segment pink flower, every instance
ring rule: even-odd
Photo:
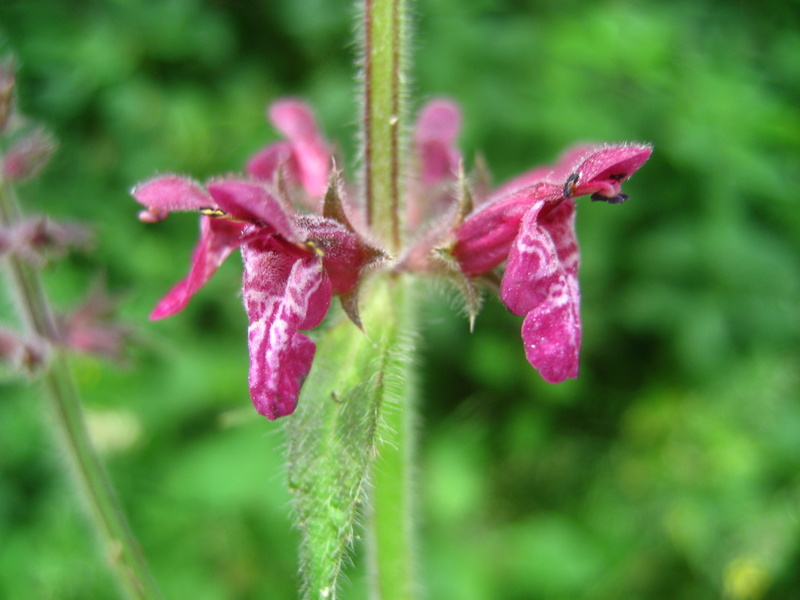
[[[70,313],[65,315],[57,315],[58,342],[65,347],[81,353],[107,357],[122,363],[126,341],[134,333],[130,327],[118,323],[115,319],[117,300],[108,294],[101,281],[91,291],[81,304]]]
[[[30,374],[37,372],[41,367],[45,366],[48,360],[48,346],[43,340],[27,338],[13,331],[0,326],[0,362],[9,362],[13,369]]]
[[[290,414],[294,411],[301,386],[310,370],[315,350],[315,343],[299,331],[317,327],[327,313],[333,294],[350,294],[356,287],[362,270],[370,263],[380,259],[382,253],[363,242],[350,225],[341,206],[339,178],[334,177],[326,197],[324,216],[303,215],[289,211],[267,186],[255,181],[230,178],[212,180],[204,188],[191,180],[176,175],[155,178],[135,188],[132,195],[148,209],[139,214],[143,221],[154,222],[177,210],[195,210],[201,212],[201,237],[193,253],[190,273],[158,303],[151,316],[154,320],[167,317],[183,309],[191,298],[208,280],[231,252],[240,247],[244,263],[243,298],[249,321],[248,337],[250,356],[249,388],[252,400],[259,413],[272,419]]]
[[[282,99],[271,104],[268,110],[268,117],[274,127],[286,137],[286,141],[277,142],[267,146],[261,150],[248,161],[246,169],[248,174],[272,184],[279,173],[292,186],[300,187],[307,195],[297,198],[299,203],[313,210],[318,210],[327,187],[332,166],[331,161],[332,152],[318,130],[315,118],[310,108],[301,101],[290,99]]]
[[[461,116],[459,108],[453,102],[443,99],[437,99],[429,102],[423,106],[417,119],[414,132],[414,141],[420,164],[421,177],[422,183],[428,186],[435,185],[446,179],[455,179],[461,160],[461,155],[455,145],[461,124]]]
[[[628,198],[621,191],[621,183],[629,178],[650,156],[651,147],[639,144],[609,146],[584,146],[571,149],[553,168],[539,168],[512,180],[497,190],[484,205],[470,215],[457,229],[452,254],[467,277],[477,277],[507,261],[500,288],[501,300],[512,313],[525,317],[522,328],[522,336],[528,361],[550,384],[577,377],[581,329],[579,309],[580,296],[577,277],[579,254],[574,227],[575,197],[590,194],[592,200],[619,204]]]
[[[15,224],[13,228],[5,230],[0,230],[0,257],[6,252],[14,252],[25,259],[35,264],[44,264],[48,256],[60,256],[70,247],[78,247],[86,249],[90,247],[91,233],[79,224],[54,221],[45,217],[40,216],[24,219]]]
[[[412,175],[409,179],[407,189],[406,225],[417,239],[404,257],[403,262],[407,268],[422,270],[430,257],[431,246],[447,235],[452,224],[448,216],[457,199],[455,183],[460,175],[462,156],[456,145],[461,123],[460,108],[454,103],[445,99],[435,99],[425,104],[420,111],[413,132],[413,143]]]
[[[10,181],[19,182],[33,178],[41,172],[49,161],[56,148],[56,144],[53,138],[42,128],[36,128],[19,139],[9,148],[2,162],[2,175]]]

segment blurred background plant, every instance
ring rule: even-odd
[[[433,291],[423,332],[421,509],[426,534],[420,560],[431,598],[455,599],[788,598],[800,587],[800,206],[791,190],[800,189],[800,7],[796,2],[488,1],[425,0],[417,3],[413,89],[416,106],[433,96],[449,95],[464,107],[464,155],[485,155],[497,182],[553,159],[560,149],[578,141],[647,140],[657,149],[645,169],[625,186],[632,199],[623,208],[580,202],[584,342],[579,380],[550,387],[528,366],[519,344],[519,320],[490,300],[470,336],[467,321],[450,310],[451,292]],[[289,525],[280,427],[256,416],[247,397],[244,312],[236,295],[241,269],[230,260],[180,318],[151,324],[145,320],[155,302],[185,271],[196,234],[195,219],[170,219],[156,228],[140,225],[128,188],[161,169],[203,177],[241,168],[247,156],[277,135],[263,119],[267,101],[291,93],[312,102],[329,139],[339,140],[352,165],[357,112],[354,99],[351,2],[312,0],[214,2],[210,0],[6,0],[0,7],[0,50],[13,49],[20,63],[17,87],[24,112],[54,131],[61,148],[46,171],[23,188],[37,212],[94,225],[96,252],[50,265],[46,280],[56,302],[76,306],[102,269],[111,289],[127,292],[120,311],[144,330],[126,368],[80,356],[73,361],[94,435],[166,598],[295,598],[296,534]],[[8,376],[0,381],[0,598],[114,598],[116,590],[95,553],[79,504],[61,473],[62,463],[41,426],[38,390]],[[365,597],[356,576],[343,597]],[[0,322],[12,311],[0,305]]]

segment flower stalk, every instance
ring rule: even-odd
[[[42,375],[47,392],[48,403],[47,410],[76,482],[89,509],[91,523],[101,541],[104,553],[120,586],[132,600],[155,600],[161,597],[133,535],[102,463],[93,446],[86,427],[80,398],[70,369],[61,351],[55,347],[49,362]],[[44,340],[58,340],[58,329],[38,272],[20,256],[11,251],[7,258],[10,286],[17,295],[20,316],[29,332]],[[0,175],[0,227],[11,230],[21,220],[12,186],[6,177]]]
[[[405,167],[401,159],[403,155],[405,59],[404,45],[407,41],[403,0],[364,0],[363,19],[363,92],[364,188],[368,222],[384,242],[391,253],[397,253],[403,246],[403,206]],[[377,600],[408,600],[416,596],[414,565],[415,546],[414,535],[412,470],[415,444],[415,409],[412,385],[407,384],[394,405],[383,405],[377,434],[375,462],[372,466],[369,491],[368,543],[372,599]],[[395,289],[393,296],[405,300],[404,310],[412,310],[408,277],[391,282]],[[410,373],[404,373],[400,379],[407,379]]]
[[[364,190],[368,223],[382,239],[389,251],[395,253],[401,248],[402,240],[400,204],[403,166],[401,162],[403,109],[404,59],[403,45],[406,40],[403,0],[364,0],[363,17],[363,120]]]
[[[371,597],[375,600],[410,600],[417,597],[418,587],[415,568],[416,547],[413,466],[415,462],[416,438],[416,407],[414,403],[414,383],[412,379],[397,405],[384,406],[378,443],[378,455],[372,468],[369,525],[371,530],[368,542],[370,546],[369,564],[371,579]]]

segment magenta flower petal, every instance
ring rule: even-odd
[[[261,185],[252,182],[236,180],[219,180],[208,184],[208,190],[220,208],[235,219],[256,222],[278,234],[288,241],[299,243],[302,239],[289,216],[281,203]]]
[[[172,315],[184,309],[192,296],[207,282],[222,263],[241,243],[241,236],[244,225],[240,223],[206,217],[201,217],[201,237],[193,253],[191,269],[187,277],[174,286],[170,292],[161,299],[150,315],[151,320],[158,320]]]
[[[555,245],[559,262],[568,280],[573,283],[576,289],[578,285],[579,249],[575,229],[575,204],[573,200],[568,199],[551,208],[548,207],[540,212],[538,219],[539,226],[549,233]]]
[[[433,100],[423,107],[418,118],[414,134],[414,140],[420,160],[422,181],[426,185],[433,185],[443,180],[456,178],[461,155],[454,145],[459,132],[461,123],[461,114],[456,104],[446,100]]]
[[[291,146],[293,157],[296,161],[299,181],[310,196],[321,196],[326,192],[331,164],[331,153],[325,141],[319,132],[313,113],[305,103],[295,100],[288,99],[275,102],[269,108],[269,119],[278,130],[285,135]]]
[[[518,233],[523,216],[533,207],[540,208],[545,202],[558,200],[562,193],[560,186],[543,183],[539,183],[518,190],[483,207],[468,217],[456,232],[456,242],[452,254],[458,260],[465,275],[472,277],[489,271],[504,261]]]
[[[510,180],[493,192],[489,202],[494,198],[499,198],[513,193],[523,188],[528,187],[537,183],[541,183],[547,181],[553,170],[549,165],[542,167],[538,167],[532,170],[522,174]]]
[[[556,383],[577,375],[581,331],[579,311],[579,292],[577,280],[578,249],[574,231],[574,201],[566,200],[545,214],[540,214],[541,206],[534,206],[524,216],[519,234],[510,251],[500,293],[502,300],[512,313],[526,316],[521,330],[527,358],[547,382]]]
[[[194,181],[184,177],[169,175],[154,178],[133,188],[131,193],[138,202],[148,209],[140,214],[140,220],[147,222],[155,222],[164,219],[172,211],[197,211],[201,209],[212,209],[217,208],[213,199],[201,185]]]
[[[310,370],[315,350],[315,344],[297,330],[316,326],[328,310],[331,298],[331,283],[322,270],[321,259],[312,255],[299,259],[292,253],[282,252],[280,244],[269,238],[260,243],[246,244],[242,249],[245,270],[244,279],[244,301],[249,320],[248,339],[250,354],[249,386],[252,400],[257,411],[271,420],[291,414],[295,408],[300,389]]]
[[[625,181],[647,161],[652,151],[652,147],[642,144],[635,144],[631,145],[613,146],[600,149],[587,158],[579,167],[581,178],[587,181],[610,178],[620,181]]]
[[[579,369],[580,323],[572,306],[568,304],[546,303],[537,307],[527,314],[522,327],[522,335],[527,360],[539,373],[544,380],[553,384],[560,383],[569,378],[577,378]]]
[[[266,147],[260,151],[247,162],[246,169],[247,173],[259,179],[272,183],[279,168],[283,167],[285,176],[287,174],[290,180],[298,180],[298,167],[292,153],[291,143],[285,142],[277,142]]]
[[[566,195],[578,195],[593,194],[593,200],[607,200],[613,203],[618,203],[628,199],[626,195],[621,194],[621,183],[626,180],[647,161],[652,151],[650,146],[639,144],[603,147],[597,150],[587,157],[578,165],[570,176],[565,186]]]
[[[597,151],[597,146],[587,145],[579,145],[569,149],[560,156],[556,164],[537,167],[512,179],[505,183],[492,194],[493,197],[499,197],[536,183],[548,183],[563,186],[571,174],[590,156]]]
[[[569,148],[560,155],[556,163],[551,167],[551,172],[547,180],[554,183],[562,183],[589,157],[598,151],[598,146],[595,144],[580,144]]]

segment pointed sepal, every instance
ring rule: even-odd
[[[470,324],[470,331],[474,330],[475,319],[482,306],[483,298],[479,285],[480,279],[467,277],[463,272],[458,261],[452,254],[452,248],[442,247],[433,250],[432,255],[439,272],[454,284],[461,294],[464,310],[468,317]]]
[[[328,186],[325,195],[323,205],[323,216],[336,221],[341,224],[348,230],[354,233],[356,232],[347,216],[342,200],[344,186],[340,170],[337,169],[334,162],[328,182]]]
[[[491,196],[492,180],[491,172],[484,156],[480,153],[475,156],[472,170],[470,174],[470,179],[473,183],[472,190],[476,207],[482,204]]]
[[[473,211],[474,205],[473,194],[468,180],[464,172],[463,162],[460,162],[458,170],[457,207],[456,219],[454,227],[460,226],[468,215]]]
[[[358,305],[358,287],[357,287],[350,291],[339,295],[341,305],[345,313],[352,322],[363,332],[364,330],[363,324],[360,315]]]

